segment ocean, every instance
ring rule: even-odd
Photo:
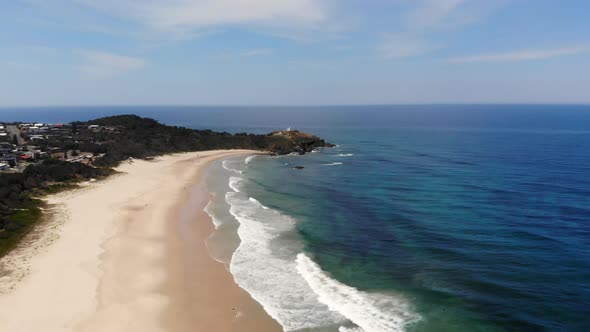
[[[225,263],[237,281],[288,331],[367,331],[590,331],[590,105],[402,105],[396,106],[267,107],[115,107],[0,109],[0,120],[63,122],[113,114],[131,113],[153,117],[168,124],[228,131],[262,133],[289,127],[314,133],[337,145],[305,156],[262,156],[235,158],[217,162],[209,171],[209,188],[215,196],[206,209],[218,229],[208,242],[213,257]]]

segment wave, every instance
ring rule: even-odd
[[[337,156],[342,157],[349,157],[354,156],[354,154],[348,153],[340,153],[342,154],[338,154]]]
[[[325,166],[334,166],[341,165],[344,163],[340,162],[332,162],[334,163],[322,164]]]
[[[230,207],[230,212],[239,223],[238,234],[241,241],[231,260],[230,269],[237,283],[251,295],[277,322],[283,326],[284,331],[295,331],[330,326],[340,326],[348,324],[348,320],[338,313],[330,310],[327,305],[320,302],[317,295],[297,272],[296,258],[298,253],[302,252],[303,243],[295,237],[285,235],[296,232],[294,220],[287,216],[281,214],[275,210],[262,208],[258,201],[241,193],[233,192],[227,192],[225,198]]]
[[[369,332],[382,332],[386,331],[399,332],[404,331],[405,325],[416,321],[421,317],[412,312],[409,304],[403,297],[373,293],[368,293],[346,285],[330,277],[314,262],[306,254],[300,253],[297,257],[297,270],[310,286],[318,295],[319,301],[325,304],[332,310],[338,312],[356,324],[359,328],[341,327],[340,332],[360,331]]]
[[[242,178],[236,177],[231,176],[233,177],[230,177],[228,185],[234,192],[240,192],[240,185],[246,181]]]
[[[257,157],[257,155],[254,155],[250,156],[245,159],[245,163],[248,164],[255,158]]]
[[[243,172],[239,170],[232,168],[228,166],[229,161],[227,160],[223,160],[222,165],[223,168],[231,172],[237,173],[239,174],[243,174]]]
[[[249,200],[254,203],[258,205],[262,208],[266,210],[270,209],[269,208],[265,206],[256,199],[251,197],[250,196]]]
[[[222,223],[214,214],[212,208],[213,200],[210,200],[209,202],[204,209],[204,211],[208,214],[212,221],[215,227],[217,230]]]

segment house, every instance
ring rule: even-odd
[[[44,140],[46,138],[42,135],[33,135],[28,138],[32,141]]]

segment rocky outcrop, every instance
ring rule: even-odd
[[[272,144],[270,147],[270,151],[280,155],[292,153],[304,154],[311,152],[315,149],[325,147],[333,147],[334,145],[316,136],[295,130],[286,130],[284,131],[274,131],[268,135],[276,139],[277,139],[276,144]]]

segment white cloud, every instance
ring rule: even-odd
[[[446,60],[450,63],[468,63],[491,62],[512,62],[532,60],[540,60],[564,56],[580,54],[586,53],[590,53],[590,46],[577,46],[575,47],[567,47],[539,50],[527,50],[499,53],[482,54],[469,56],[455,57]]]
[[[74,0],[81,3],[127,19],[131,19],[156,30],[168,32],[181,32],[185,33],[203,28],[220,26],[252,24],[264,26],[312,26],[326,19],[326,12],[319,0],[181,0]]]
[[[81,72],[86,75],[95,78],[106,78],[124,74],[130,71],[142,69],[145,65],[145,61],[139,58],[114,54],[113,53],[93,51],[83,51],[81,53],[84,58],[84,63],[80,68]]]

